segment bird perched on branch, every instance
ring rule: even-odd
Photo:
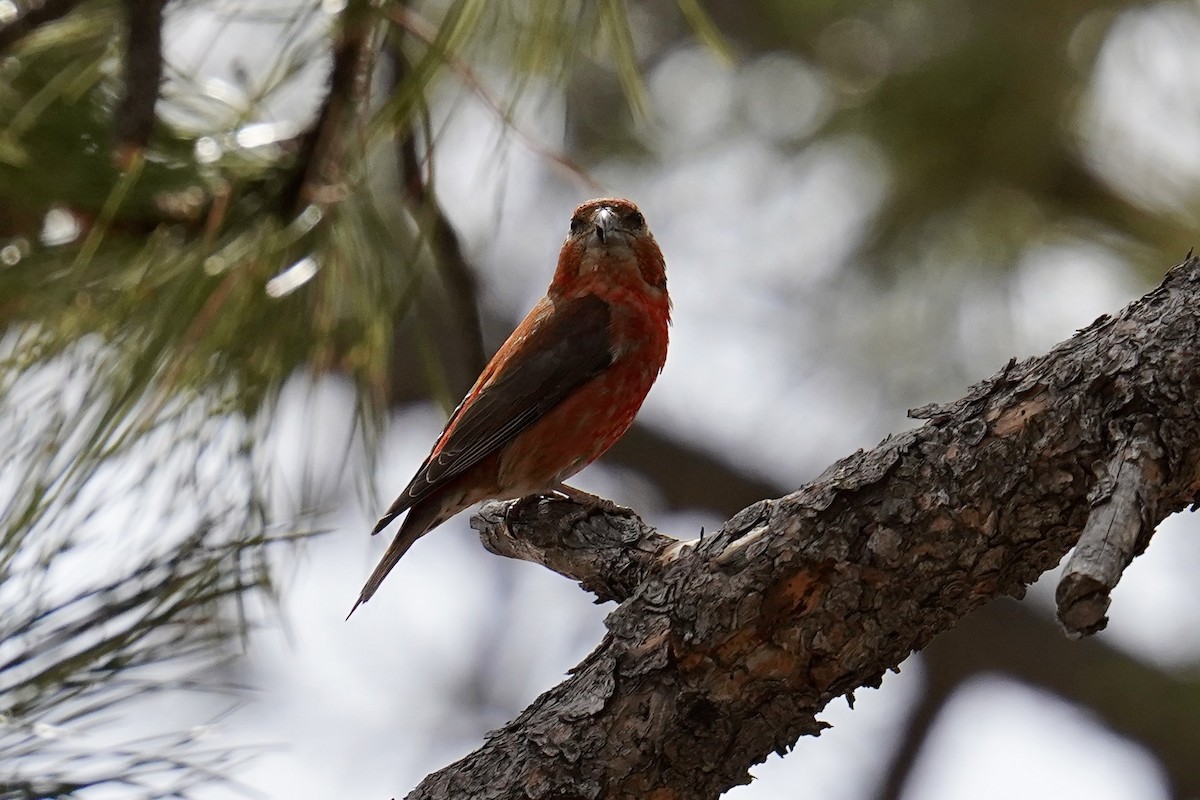
[[[561,483],[603,454],[627,431],[666,360],[670,308],[664,259],[637,206],[625,199],[596,199],[576,208],[548,291],[500,348],[455,411],[415,476],[375,526],[375,534],[407,510],[397,534],[363,588],[352,611],[371,598],[400,558],[420,536],[473,504],[486,499],[509,499],[539,492],[559,491],[576,498],[583,494]]]

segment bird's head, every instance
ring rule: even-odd
[[[563,245],[552,288],[565,292],[599,286],[621,287],[666,298],[665,263],[661,252],[648,228],[644,217],[635,204],[626,199],[606,198],[588,201],[577,207],[572,217],[568,235]]]

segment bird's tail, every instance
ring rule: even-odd
[[[410,508],[396,535],[362,589],[358,598],[347,617],[353,614],[356,609],[372,597],[386,577],[414,542],[437,523],[442,510],[439,503],[435,500],[420,502]],[[382,525],[375,528],[377,532]]]

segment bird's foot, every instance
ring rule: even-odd
[[[508,507],[505,513],[506,520],[522,517],[526,514],[534,510],[538,503],[544,498],[548,496],[546,493],[533,493],[516,498]]]
[[[505,515],[507,519],[520,518],[533,511],[542,500],[550,498],[568,500],[582,507],[579,513],[584,516],[597,511],[632,518],[639,517],[633,509],[618,504],[612,501],[564,484],[559,484],[548,490],[518,497],[508,508]]]
[[[618,504],[612,501],[565,484],[559,484],[553,488],[553,492],[582,506],[589,510],[595,510],[627,517],[636,517],[637,513],[632,509]]]

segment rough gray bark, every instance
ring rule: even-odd
[[[608,634],[568,680],[546,693],[474,753],[425,779],[409,798],[711,798],[749,779],[747,768],[823,727],[815,716],[830,700],[862,686],[877,686],[883,674],[973,609],[999,596],[1016,595],[1070,551],[1094,510],[1103,514],[1115,491],[1109,465],[1124,455],[1131,440],[1153,443],[1157,480],[1138,489],[1148,528],[1196,499],[1200,484],[1200,261],[1191,257],[1152,292],[1114,318],[1104,317],[1043,357],[1010,364],[955,403],[913,411],[928,423],[842,460],[812,483],[781,499],[756,503],[693,546],[668,548],[625,569],[641,570],[631,594],[607,619]],[[528,545],[558,551],[536,559],[575,577],[589,573],[587,565],[559,568],[580,525],[603,531],[603,515],[557,513],[546,503],[518,503],[507,517],[492,507],[482,524],[507,526],[515,533],[533,517],[558,532]],[[633,535],[619,516],[612,536],[619,542]],[[636,533],[637,541],[657,541],[649,531]]]

